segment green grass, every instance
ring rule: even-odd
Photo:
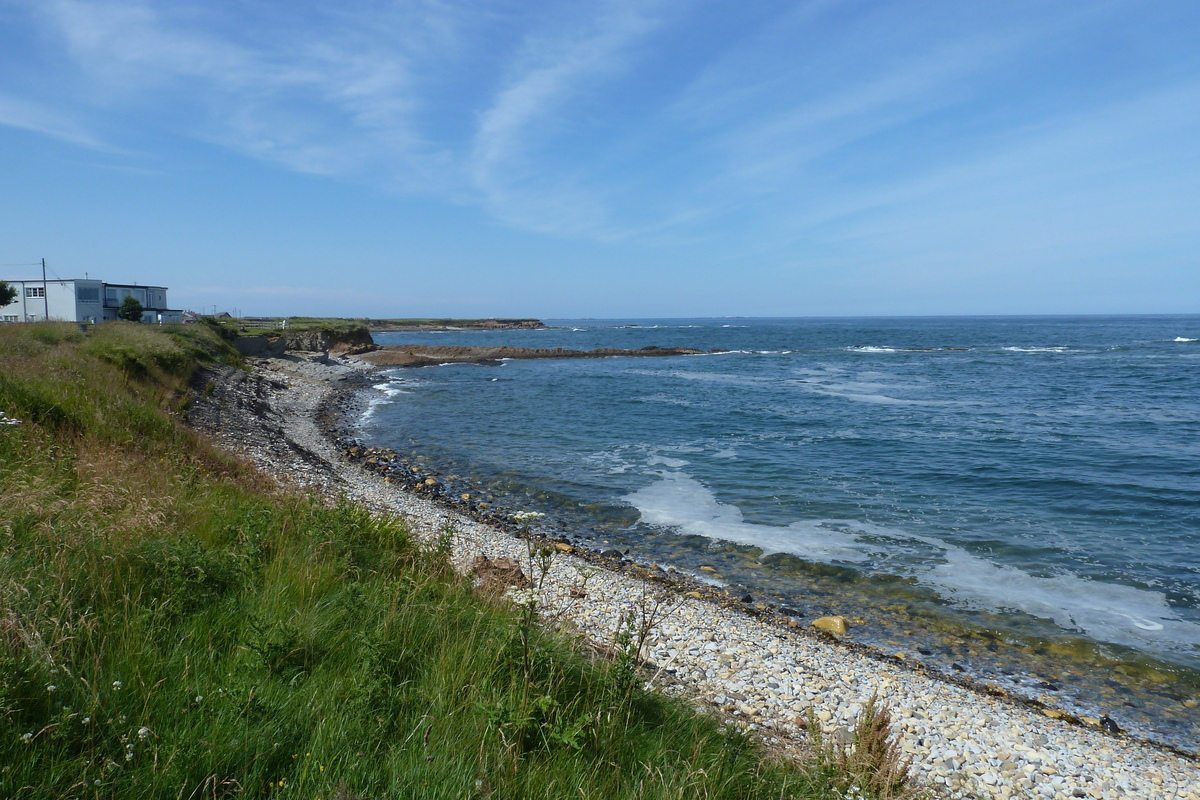
[[[182,407],[186,378],[197,361],[235,358],[206,326],[175,330],[111,323],[84,335],[70,326],[8,326],[0,330],[0,409],[25,423],[0,429],[0,796],[7,798],[277,797],[282,798],[828,798],[851,779],[825,761],[798,764],[769,759],[754,741],[679,702],[645,690],[629,663],[596,662],[503,602],[481,597],[450,568],[445,547],[418,545],[400,521],[374,519],[356,505],[327,505],[271,490],[258,474],[218,453],[163,411]]]

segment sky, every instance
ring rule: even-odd
[[[1190,0],[983,2],[952,0],[770,2],[766,0],[495,0],[0,0],[0,278],[36,277],[44,257],[51,276],[166,285],[175,308],[269,315],[576,318],[1009,314],[1200,313],[1200,3]]]

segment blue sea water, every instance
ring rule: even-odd
[[[1006,672],[1002,662],[1061,640],[1100,664],[1145,664],[1152,681],[1131,667],[1113,697],[1129,696],[1125,724],[1191,750],[1200,736],[1195,715],[1176,703],[1195,695],[1200,660],[1200,316],[611,320],[557,320],[549,330],[376,333],[377,343],[579,348],[675,346],[722,352],[679,357],[509,361],[496,365],[453,365],[389,371],[360,426],[370,443],[420,454],[435,468],[467,477],[502,502],[548,512],[576,533],[688,569],[709,563],[729,582],[808,611],[856,612],[868,618],[861,634],[885,650],[929,633],[928,618],[940,614],[1012,646],[1016,656],[948,637],[944,661],[975,661],[979,673]],[[1059,663],[1055,679],[1083,705],[1092,689]]]

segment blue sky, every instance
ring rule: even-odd
[[[352,0],[0,0],[0,264],[20,266],[45,257],[53,274],[168,285],[174,307],[239,309],[246,314],[558,317],[1199,312],[1200,290],[1200,2],[919,2],[725,2],[718,0],[495,2]],[[20,278],[33,268],[2,265],[0,275]]]

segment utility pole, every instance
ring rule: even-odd
[[[44,321],[49,321],[48,308],[48,295],[47,290],[46,267],[45,258],[40,259],[42,263],[43,281],[43,291],[44,309],[45,313],[44,317]]]

